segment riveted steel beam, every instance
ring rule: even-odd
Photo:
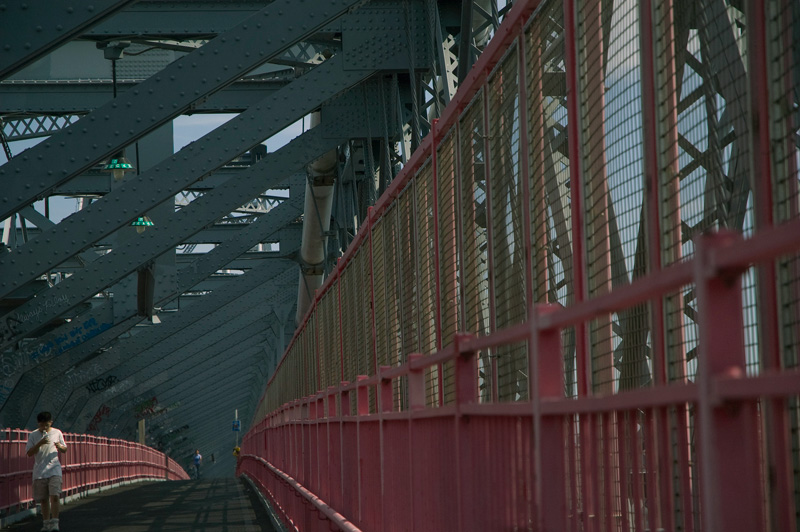
[[[110,193],[46,231],[38,238],[0,259],[0,297],[5,296],[17,287],[34,278],[105,236],[182,190],[198,178],[215,170],[240,153],[259,143],[329,99],[369,76],[372,71],[343,71],[340,57],[336,56],[275,94],[265,99],[262,104],[248,110],[140,175],[126,181]],[[228,206],[228,212],[272,186],[266,185],[238,201],[238,205]]]
[[[5,78],[53,50],[60,45],[81,34],[89,28],[135,1],[136,0],[95,0],[88,4],[80,2],[61,2],[54,4],[44,2],[11,2],[0,4],[0,17],[3,21],[0,49],[0,80]]]
[[[84,386],[90,381],[97,378],[122,363],[137,356],[157,344],[162,352],[171,352],[181,347],[187,340],[213,326],[224,317],[232,320],[241,309],[260,304],[292,280],[297,273],[293,270],[276,274],[273,266],[269,264],[250,271],[231,282],[230,286],[204,297],[202,301],[197,303],[167,319],[147,334],[139,334],[127,341],[106,351],[103,356],[77,368],[67,381],[48,388],[40,400],[43,404],[64,404],[74,388]],[[222,314],[209,316],[219,308]],[[146,364],[150,361],[139,358],[139,363]],[[258,288],[263,285],[267,285],[262,289]]]
[[[265,188],[273,186],[308,162],[308,158],[336,147],[344,139],[323,139],[324,127],[320,126],[303,134],[286,146],[267,156],[243,174],[233,183],[210,192],[179,211],[173,212],[157,221],[158,225],[136,239],[129,240],[62,282],[41,292],[38,297],[23,304],[15,311],[5,317],[4,330],[0,329],[0,348],[8,346],[18,340],[39,330],[52,319],[74,308],[87,298],[118,281],[181,242],[188,236],[199,231],[206,225],[225,214],[248,197],[252,197]],[[264,173],[271,174],[269,178],[264,179]]]
[[[70,82],[24,83],[0,83],[0,115],[9,114],[13,116],[4,119],[3,130],[9,142],[52,135],[77,122],[85,114],[113,101],[111,82]],[[235,82],[209,96],[205,99],[192,105],[191,113],[238,113],[256,104],[267,95],[275,92],[289,83],[286,79],[252,80]],[[118,98],[122,98],[139,86],[128,82],[117,82]],[[22,110],[36,115],[15,117]]]
[[[358,0],[329,0],[320,10],[310,10],[305,3],[288,0],[275,0],[270,5],[195,51],[173,62],[162,71],[38,145],[0,167],[0,179],[5,184],[0,198],[0,219],[5,219],[20,207],[31,203],[55,187],[89,168],[95,163],[127,145],[187,110],[195,102],[227,85],[255,67],[274,57],[293,44],[307,37],[327,22],[345,12]],[[59,160],[59,168],[53,169],[52,160]]]
[[[155,345],[146,351],[121,363],[109,371],[119,378],[120,384],[98,394],[91,394],[84,388],[75,389],[63,408],[67,418],[86,421],[101,404],[110,404],[119,396],[118,402],[131,400],[149,389],[163,384],[174,378],[182,379],[186,374],[191,374],[195,365],[206,370],[210,368],[205,362],[209,359],[215,359],[218,355],[241,345],[262,341],[264,332],[263,319],[271,310],[270,304],[254,305],[225,321],[217,315],[225,310],[219,309],[215,320],[206,320],[202,328],[198,325],[191,327],[196,333],[189,339],[180,344],[171,338],[165,342],[172,346],[179,345],[178,349],[165,350],[163,345]]]
[[[37,342],[14,354],[8,361],[19,361],[19,366],[13,374],[4,376],[3,389],[16,390],[16,388],[40,391],[48,379],[59,379],[64,372],[140,322],[140,317],[128,316],[120,323],[114,324],[110,302],[106,302],[42,338]],[[177,293],[185,292],[218,270],[228,265],[229,261],[252,247],[284,224],[292,221],[302,209],[302,198],[290,198],[286,202],[241,231],[209,252],[201,256],[178,272]],[[34,409],[32,403],[38,396],[13,392],[0,402],[0,411],[26,412]],[[284,271],[292,263],[273,259],[276,271]],[[36,371],[27,367],[37,363]],[[168,300],[156,302],[160,307]],[[79,342],[78,347],[70,347],[75,342]],[[59,338],[65,339],[62,343]]]
[[[252,403],[253,390],[258,383],[256,375],[244,375],[240,380],[217,382],[213,393],[206,393],[195,389],[195,396],[191,403],[183,402],[175,410],[176,417],[181,425],[188,424],[189,428],[184,433],[189,436],[191,448],[209,448],[208,444],[204,446],[200,443],[205,439],[204,430],[206,416],[210,420],[218,420],[228,412],[232,418],[235,407],[242,410],[245,404]],[[131,437],[137,420],[132,409],[117,412],[109,407],[111,416],[115,413],[119,415],[111,420],[105,419],[99,423],[98,429],[105,435],[112,437]],[[87,432],[80,429],[83,424],[81,420],[76,420],[75,424],[66,427],[71,432]],[[155,425],[168,422],[157,416],[151,423]],[[226,422],[225,430],[230,431],[230,426]],[[166,404],[170,404],[171,399],[165,399]],[[217,433],[221,432],[221,427],[217,427]],[[209,443],[216,438],[209,438]]]
[[[77,430],[85,430],[83,424],[88,422],[99,406],[105,404],[115,411],[129,415],[132,407],[141,402],[144,397],[154,397],[162,404],[170,404],[175,402],[176,393],[164,394],[174,387],[185,391],[185,386],[206,379],[212,385],[204,387],[206,395],[215,393],[213,384],[219,382],[219,377],[224,377],[229,364],[251,363],[261,350],[253,347],[263,340],[263,329],[256,323],[252,323],[238,331],[232,331],[229,336],[200,350],[188,348],[181,350],[181,354],[170,357],[174,367],[165,369],[163,373],[153,372],[134,372],[114,387],[84,398],[86,402],[78,415],[74,417]],[[153,366],[166,367],[165,361],[159,360]],[[114,413],[108,419],[113,423]]]
[[[233,372],[242,370],[237,365],[257,363],[257,356],[263,351],[258,344],[263,341],[263,327],[259,320],[255,320],[238,330],[234,330],[230,327],[224,328],[224,333],[220,341],[212,343],[209,337],[209,346],[196,352],[188,347],[169,357],[169,362],[164,359],[158,361],[144,370],[135,371],[126,377],[124,383],[128,386],[105,390],[92,397],[93,405],[89,406],[88,401],[83,415],[78,415],[77,420],[86,419],[85,412],[92,412],[95,404],[106,404],[118,412],[125,412],[143,396],[152,395],[158,398],[159,402],[169,404],[183,398],[185,393],[196,394],[198,389],[203,389],[205,394],[215,393],[213,384],[222,381]],[[197,383],[211,384],[200,388],[195,387]],[[267,311],[261,309],[261,317]]]

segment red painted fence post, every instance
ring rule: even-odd
[[[697,247],[694,267],[699,319],[699,354],[697,375],[699,420],[701,505],[704,517],[703,531],[712,532],[747,532],[762,529],[763,521],[758,439],[759,427],[756,401],[747,399],[723,404],[716,399],[714,387],[716,377],[745,376],[745,357],[742,297],[742,271],[718,271],[714,264],[715,253],[724,248],[743,244],[741,236],[730,231],[702,236]]]
[[[478,377],[477,354],[473,349],[459,353],[455,360],[455,387],[456,395],[455,442],[457,481],[458,513],[458,530],[467,530],[469,526],[469,513],[480,506],[480,500],[482,488],[469,459],[473,456],[472,448],[473,434],[469,431],[470,419],[462,411],[462,406],[476,404],[478,400]],[[457,333],[454,338],[454,347],[458,353],[460,344],[474,336],[461,333]]]
[[[535,517],[539,530],[543,532],[559,532],[567,530],[567,519],[565,449],[566,441],[564,427],[564,420],[562,416],[544,416],[542,412],[542,402],[548,399],[560,399],[564,397],[564,383],[563,356],[561,344],[561,333],[559,329],[537,329],[538,316],[558,310],[559,305],[543,304],[535,307],[534,317],[532,321],[533,335],[532,347],[529,352],[532,391],[531,396],[534,413],[534,467],[535,489]]]

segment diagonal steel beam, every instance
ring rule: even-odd
[[[258,329],[257,324],[251,324],[235,334],[237,340],[224,339],[206,349],[214,352],[213,356],[197,361],[198,356],[191,355],[191,367],[179,367],[180,375],[163,375],[159,372],[154,375],[145,376],[134,373],[123,381],[124,386],[116,386],[93,396],[84,404],[81,414],[74,417],[79,429],[95,411],[99,405],[104,404],[117,412],[127,412],[145,397],[156,397],[160,404],[171,404],[176,401],[175,397],[186,390],[186,385],[191,386],[205,379],[211,379],[212,386],[203,386],[205,395],[212,393],[214,383],[224,382],[225,377],[240,369],[242,364],[249,364],[261,350],[257,344],[263,341],[263,330]],[[115,417],[113,413],[107,419],[112,422]]]
[[[250,109],[133,179],[128,180],[98,201],[67,218],[54,227],[43,231],[37,238],[0,259],[0,297],[4,297],[15,289],[61,263],[103,237],[128,224],[138,216],[178,193],[200,177],[217,169],[237,155],[276,133],[282,128],[317,108],[325,102],[368,77],[374,70],[343,70],[341,57],[336,56]],[[239,206],[269,188],[265,187],[241,200]],[[3,182],[2,170],[0,166],[0,182]]]
[[[25,2],[10,2],[3,5],[0,14],[3,20],[0,44],[0,80],[4,79],[52,51],[59,46],[84,32],[89,28],[107,18],[128,5],[132,4],[137,0],[95,0],[90,3],[77,6],[73,3]]]
[[[197,400],[190,404],[182,404],[176,413],[180,414],[182,410],[186,409],[192,412],[198,411],[202,414],[197,418],[191,419],[181,415],[181,424],[190,424],[190,428],[185,431],[194,442],[203,435],[202,427],[208,422],[213,423],[221,417],[225,409],[229,409],[231,416],[235,405],[244,405],[252,402],[252,390],[257,384],[257,378],[253,375],[244,376],[244,382],[231,381],[219,385],[215,390],[216,394],[204,394]],[[105,419],[101,427],[103,435],[112,437],[124,435],[129,424],[137,422],[130,411],[128,416],[122,418],[123,423],[107,424]],[[67,426],[70,432],[86,432],[86,429],[81,429],[81,423]],[[187,423],[183,420],[192,421]],[[196,444],[193,448],[197,448]]]
[[[40,403],[45,405],[64,404],[74,388],[81,387],[90,381],[110,371],[117,366],[159,344],[163,352],[169,352],[178,348],[185,342],[187,337],[200,333],[220,321],[220,316],[213,314],[218,308],[232,320],[240,309],[259,304],[281,289],[280,285],[291,281],[297,273],[293,270],[277,275],[269,264],[254,269],[232,282],[223,290],[217,291],[203,298],[202,303],[190,307],[155,328],[151,334],[139,334],[124,343],[109,350],[91,364],[85,364],[73,371],[73,375],[54,386],[47,388],[40,399]],[[261,285],[266,285],[262,291],[258,289]]]
[[[214,311],[204,318],[205,329],[196,326],[192,331],[197,333],[190,336],[181,347],[170,352],[169,358],[180,357],[179,361],[189,356],[194,356],[206,349],[208,342],[223,340],[235,336],[234,332],[246,325],[243,316],[237,316],[241,321],[231,318],[234,314],[225,319]],[[40,393],[38,397],[39,401],[37,405],[39,409],[31,407],[30,400],[26,404],[10,403],[5,407],[4,418],[18,418],[17,422],[30,421],[39,410],[49,408],[45,393]],[[124,382],[128,376],[120,369],[110,372],[105,371],[104,360],[99,360],[90,365],[91,373],[102,375],[102,380],[113,384],[116,391],[124,390],[126,386]],[[75,377],[63,382],[56,381],[48,383],[44,388],[56,388],[61,391],[72,390],[72,396],[76,396],[76,390],[84,389],[89,394],[97,393],[92,391],[89,386],[97,377],[88,382],[81,378],[85,369],[80,369]],[[149,356],[156,362],[144,366],[151,369],[164,367],[165,357],[160,356],[152,347],[139,355],[145,359]],[[253,311],[253,320],[262,319],[269,309]],[[116,348],[121,348],[127,342],[121,342]],[[183,338],[187,336],[177,333]],[[169,376],[165,372],[164,377]]]
[[[60,380],[67,370],[133,327],[142,320],[139,316],[126,316],[123,321],[112,325],[106,316],[111,312],[111,302],[106,302],[45,336],[37,343],[16,354],[14,359],[22,364],[17,371],[2,382],[4,389],[15,389],[7,399],[0,400],[0,409],[22,413],[36,411],[33,404],[39,398],[39,394],[16,393],[16,388],[41,390],[50,387],[45,382],[53,379]],[[302,212],[302,198],[293,193],[289,199],[204,255],[178,271],[177,294],[183,293],[255,245],[261,240],[292,221]],[[81,344],[68,350],[62,355],[60,349],[43,350],[47,345],[55,345],[58,337],[73,338],[77,335],[69,333],[77,327],[76,323],[82,327],[80,336],[90,336]],[[278,260],[273,262],[277,268],[281,263],[285,269],[290,263]],[[157,302],[161,306],[170,299]],[[91,327],[83,327],[83,323],[91,323]],[[29,369],[30,364],[35,364],[35,368]]]
[[[263,327],[256,321],[217,343],[209,346],[207,350],[213,352],[212,356],[202,359],[199,353],[190,359],[184,356],[181,364],[175,364],[174,369],[178,374],[158,372],[154,375],[143,375],[136,371],[125,379],[134,385],[121,391],[110,390],[90,399],[95,406],[99,402],[107,405],[118,412],[127,411],[140,397],[152,394],[163,404],[170,404],[182,397],[196,395],[198,389],[203,389],[207,395],[213,390],[213,384],[226,381],[228,376],[242,371],[242,367],[250,367],[250,363],[257,363],[257,355],[263,352],[259,344],[263,339]],[[84,411],[92,412],[92,407],[88,401]],[[206,383],[210,378],[212,386],[195,386]],[[83,416],[76,416],[79,421]]]
[[[53,188],[86,170],[96,163],[184,112],[195,102],[222,88],[257,66],[275,57],[287,48],[309,36],[325,23],[342,14],[359,0],[330,0],[320,9],[310,9],[306,3],[289,0],[277,0],[226,33],[222,34],[194,52],[173,62],[162,71],[38,145],[0,167],[0,181],[5,184],[0,200],[0,220],[7,218],[22,206],[30,204]],[[60,161],[58,170],[52,167],[53,160]],[[87,153],[87,146],[93,149]]]
[[[262,190],[274,186],[308,162],[312,158],[334,148],[345,139],[324,139],[324,126],[319,126],[310,130],[279,150],[267,156],[241,175],[236,180],[210,192],[179,211],[171,213],[160,220],[158,226],[138,239],[128,241],[62,282],[39,293],[37,297],[23,304],[13,313],[6,316],[6,325],[0,327],[0,349],[9,346],[16,341],[39,330],[53,319],[81,304],[84,300],[125,277],[151,260],[173,248],[188,236],[197,232],[247,199],[255,196]],[[269,171],[271,177],[264,179],[265,171]],[[8,327],[9,322],[15,326]]]

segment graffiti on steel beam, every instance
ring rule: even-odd
[[[6,400],[10,394],[12,392],[13,388],[0,384],[0,405],[4,404]]]
[[[21,313],[17,312],[14,316],[8,316],[0,325],[0,343],[11,341],[24,333],[20,326],[32,320],[39,321],[39,318],[49,310],[69,303],[69,298],[67,294],[59,295],[46,298],[39,304],[27,311]]]
[[[136,405],[133,410],[136,419],[143,419],[153,414],[158,403],[157,397],[153,397]]]
[[[13,386],[13,383],[9,384],[14,377],[31,366],[41,363],[91,339],[111,327],[114,323],[110,321],[99,322],[94,316],[86,320],[74,324],[72,328],[62,334],[53,334],[46,337],[40,342],[31,345],[17,351],[12,351],[0,356],[0,371],[6,380],[5,385]]]
[[[104,378],[98,378],[93,380],[86,385],[86,389],[91,393],[94,393],[105,390],[117,382],[118,382],[118,377],[114,375],[109,376]]]
[[[182,402],[178,401],[163,407],[158,406],[154,406],[151,408],[144,409],[141,414],[137,414],[137,418],[144,419],[152,419],[163,415],[167,413],[171,410],[180,406]]]
[[[98,410],[92,419],[87,429],[90,432],[97,431],[100,423],[103,419],[107,418],[111,411],[110,407],[104,404],[103,404]]]

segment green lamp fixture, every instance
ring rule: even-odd
[[[137,233],[143,233],[147,227],[151,227],[155,226],[154,222],[147,216],[144,216],[139,216],[136,220],[131,223],[131,227],[132,226],[136,228]]]
[[[125,157],[123,149],[113,155],[106,163],[103,168],[103,170],[111,172],[112,176],[115,181],[119,181],[123,179],[125,173],[128,172],[134,171],[135,169],[131,162]]]

